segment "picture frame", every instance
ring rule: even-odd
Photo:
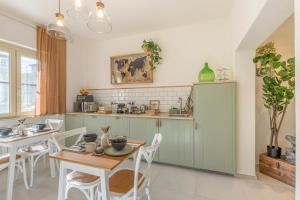
[[[153,70],[151,70],[151,68],[149,64],[150,59],[147,55],[147,54],[143,52],[141,53],[126,54],[122,55],[114,56],[110,57],[111,79],[111,84],[115,85],[124,84],[134,84],[149,83],[153,83]]]

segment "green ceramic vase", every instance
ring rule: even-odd
[[[215,75],[213,70],[209,68],[209,67],[208,63],[205,63],[203,68],[199,73],[198,78],[199,82],[211,82],[215,80]]]

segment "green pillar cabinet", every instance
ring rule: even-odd
[[[161,119],[159,125],[159,130],[163,137],[163,140],[160,146],[159,151],[159,161],[163,163],[172,164],[180,166],[193,167],[193,152],[194,148],[193,143],[193,120],[187,120],[165,119]]]
[[[224,83],[205,83],[195,84],[193,90],[194,112],[194,168],[203,169],[231,174],[236,174],[236,161],[235,124],[235,98],[236,82],[226,82]]]

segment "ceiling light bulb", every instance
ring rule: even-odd
[[[56,23],[57,25],[63,27],[64,25],[62,20],[60,19],[58,19]]]
[[[81,0],[75,0],[75,7],[79,8],[80,6],[81,8],[82,4]]]
[[[103,10],[101,9],[100,8],[97,12],[97,16],[100,18],[103,18],[104,16]]]
[[[60,13],[56,13],[56,22],[57,26],[63,27],[64,25],[63,21],[64,19],[64,15]]]

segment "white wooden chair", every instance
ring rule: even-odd
[[[44,167],[46,167],[46,155],[49,154],[49,148],[45,141],[41,143],[19,150],[28,158],[30,165],[30,187],[34,186],[33,185],[34,174],[34,170],[36,166],[39,159],[43,157],[44,161]],[[64,122],[64,120],[54,119],[46,119],[45,122],[50,129],[56,131],[60,131]]]
[[[73,171],[74,172],[69,173],[67,177],[66,189],[65,198],[67,199],[68,195],[68,191],[72,188],[75,188],[81,191],[85,196],[88,200],[94,200],[95,192],[98,185],[101,179],[95,176],[77,172]],[[60,151],[66,147],[62,144],[67,138],[72,137],[76,135],[78,135],[78,137],[73,145],[74,145],[78,144],[86,133],[86,128],[84,127],[82,128],[76,129],[64,132],[59,133],[55,133],[54,136],[56,140],[57,143],[55,144],[58,151]]]
[[[26,189],[28,190],[29,189],[27,180],[26,167],[25,161],[25,157],[22,155],[17,154],[16,157],[16,166],[23,175],[24,184]],[[7,155],[1,155],[0,158],[0,171],[6,168],[8,168],[9,164],[9,154],[5,154]]]

